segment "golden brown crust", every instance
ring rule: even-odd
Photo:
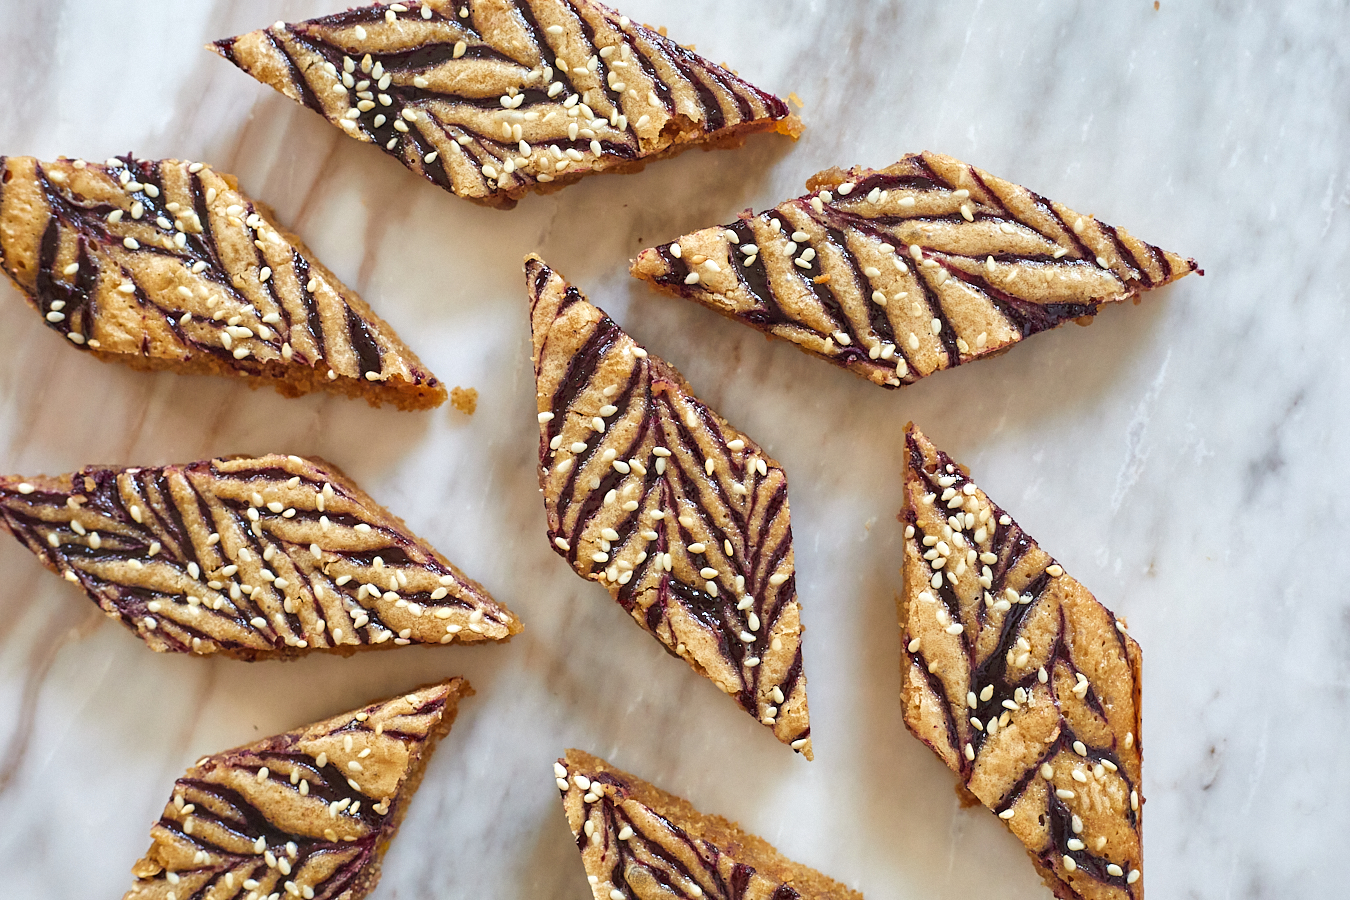
[[[801,126],[779,100],[654,31],[590,0],[476,0],[466,3],[415,0],[399,8],[370,6],[303,22],[283,24],[216,42],[212,48],[254,77],[322,115],[353,138],[379,146],[415,172],[451,192],[489,207],[510,208],[527,192],[549,193],[592,173],[627,173],[693,146],[737,146],[751,132],[776,130],[795,137]]]
[[[324,459],[272,455],[258,458],[234,457],[156,468],[89,467],[71,475],[32,478],[0,477],[0,521],[49,568],[79,586],[112,618],[119,620],[157,651],[226,655],[247,660],[295,656],[318,650],[346,654],[373,647],[508,639],[522,628],[516,616]]]
[[[993,810],[1025,845],[1035,865],[1058,896],[1075,900],[1139,900],[1143,897],[1140,699],[1142,654],[1121,623],[1028,536],[970,480],[969,475],[910,425],[905,438],[904,591],[898,601],[903,642],[902,695],[905,724],[960,776],[963,806],[972,798]]]
[[[644,349],[537,257],[527,259],[540,432],[540,475],[552,546],[581,576],[604,584],[637,624],[733,698],[781,741],[810,759],[812,755],[802,651],[801,609],[797,599],[786,475],[781,466],[751,439],[697,399],[678,371]]]
[[[1027,337],[1070,320],[1088,323],[1102,305],[1130,298],[1193,272],[1196,263],[1138,240],[1126,233],[945,155],[925,153],[908,156],[883,170],[829,168],[808,180],[809,193],[758,215],[745,214],[733,224],[693,232],[672,243],[641,251],[630,272],[666,292],[691,299],[888,388],[899,387],[946,368],[1001,353]]]
[[[578,842],[596,900],[613,900],[612,890],[626,897],[705,898],[709,900],[765,900],[799,896],[808,900],[861,900],[861,894],[810,868],[786,858],[768,842],[720,816],[701,813],[688,802],[581,750],[571,749],[554,767],[568,822]],[[665,887],[661,892],[646,893],[657,882]]]
[[[235,179],[195,162],[116,159],[100,165],[65,159],[45,164],[30,157],[0,157],[0,267],[49,325],[75,347],[140,370],[240,377],[254,386],[270,385],[286,396],[329,390],[407,409],[429,408],[445,401],[445,388],[369,306],[324,267],[298,237],[280,225],[270,209],[240,193]]]
[[[123,900],[172,900],[208,892],[212,900],[270,896],[320,896],[356,900],[366,896],[378,881],[382,857],[398,828],[437,742],[451,729],[460,699],[474,694],[466,680],[457,677],[305,727],[203,758],[179,780],[159,822],[152,829],[152,846],[132,870],[137,880]]]

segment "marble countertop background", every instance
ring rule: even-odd
[[[1049,898],[1015,840],[984,810],[959,810],[950,773],[903,728],[898,703],[899,444],[905,422],[915,420],[1108,606],[1127,618],[1146,655],[1146,882],[1155,898],[1344,897],[1346,878],[1330,845],[1350,830],[1350,604],[1344,580],[1347,515],[1347,287],[1350,264],[1350,12],[1342,2],[903,2],[872,0],[629,0],[620,6],[772,91],[805,100],[801,141],[761,135],[736,152],[690,153],[632,176],[594,178],[506,213],[477,207],[438,190],[202,49],[207,40],[336,9],[332,0],[179,3],[52,0],[0,5],[0,153],[103,158],[116,153],[203,159],[236,174],[393,325],[445,382],[479,390],[478,412],[403,413],[321,395],[293,401],[221,380],[134,373],[69,351],[8,286],[0,286],[0,470],[66,472],[86,463],[153,464],[238,452],[318,453],[331,458],[522,616],[527,630],[506,646],[433,648],[257,665],[154,655],[8,538],[0,539],[0,865],[9,898],[120,897],[173,781],[194,759],[447,674],[467,674],[477,690],[437,754],[387,862],[376,898],[585,898],[590,895],[557,800],[549,763],[569,745],[587,748],[746,827],[872,898]],[[680,367],[702,397],[762,443],[790,472],[816,762],[796,758],[687,667],[663,654],[600,589],[575,577],[547,546],[532,460],[536,439],[521,257],[537,250],[652,349]],[[628,278],[625,263],[640,248],[797,194],[810,174],[836,164],[884,165],[921,148],[952,154],[1198,260],[1207,272],[1077,326],[1034,338],[1012,352],[891,394]]]

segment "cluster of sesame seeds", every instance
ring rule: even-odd
[[[991,537],[992,506],[978,495],[976,486],[968,481],[958,487],[958,477],[950,471],[937,479],[943,494],[925,493],[920,499],[925,506],[934,506],[940,501],[949,513],[934,534],[923,534],[922,545],[927,548],[921,555],[932,572],[930,580],[932,589],[940,588],[944,582],[955,586],[967,571],[978,572],[977,580],[984,590],[986,605],[996,609],[1004,601],[993,598],[989,593],[993,583],[992,565],[998,562],[998,554],[978,548]]]
[[[1072,836],[1065,841],[1065,849],[1072,853],[1087,850],[1090,846],[1093,852],[1099,855],[1107,848],[1108,840],[1104,834],[1091,839],[1085,833],[1085,824],[1080,816],[1074,812],[1070,819],[1070,829]],[[1110,863],[1105,867],[1108,875],[1114,877],[1126,877],[1127,884],[1134,884],[1142,875],[1136,867],[1127,869],[1115,863]],[[1118,768],[1108,760],[1102,760],[1091,769],[1094,780],[1100,781],[1104,779],[1107,771],[1116,772]],[[1089,781],[1088,776],[1081,767],[1075,765],[1070,770],[1071,777],[1077,785],[1086,785]],[[1067,788],[1055,788],[1054,793],[1059,800],[1069,802],[1077,799],[1078,791]],[[1047,762],[1040,766],[1039,774],[1046,782],[1053,783],[1056,773],[1056,768]],[[1078,869],[1076,860],[1067,853],[1061,856],[1065,869],[1072,873]],[[1080,756],[1086,756],[1086,749],[1080,741],[1075,741],[1072,748]],[[1132,807],[1137,810],[1137,792],[1131,792]]]
[[[172,296],[181,300],[201,302],[210,312],[199,319],[220,324],[218,328],[219,345],[238,361],[254,355],[266,356],[255,340],[267,345],[289,362],[294,352],[290,342],[272,330],[283,323],[278,311],[262,313],[241,293],[236,291],[232,301],[222,302],[208,281],[190,282],[182,281],[174,288]],[[214,185],[205,188],[207,206],[220,212],[228,225],[246,231],[251,242],[264,253],[286,243],[280,233],[243,198],[237,194],[223,195]],[[154,224],[164,233],[157,239],[166,250],[184,251],[189,235],[204,234],[204,227],[198,212],[189,204],[170,201],[155,215]],[[140,200],[133,199],[128,210],[114,209],[107,217],[110,224],[119,224],[127,211],[134,221],[149,221],[146,208]],[[153,185],[130,180],[130,171],[123,167],[117,180],[127,192],[142,190],[147,196],[158,197],[161,191]],[[192,312],[180,310],[166,314],[181,330],[195,320]],[[205,260],[196,260],[184,266],[190,275],[202,275],[210,266]],[[263,263],[256,270],[256,278],[264,284],[273,278],[275,272]],[[116,290],[133,295],[138,287],[132,278],[125,278]],[[313,294],[318,288],[318,279],[312,276],[302,289]],[[203,171],[204,165],[196,162],[184,165],[191,175]],[[236,273],[230,278],[236,289],[244,285],[244,274]],[[130,249],[140,249],[140,243],[129,237],[122,242]],[[76,344],[86,342],[76,331],[67,335]],[[78,273],[78,263],[65,269],[67,275]],[[90,347],[97,347],[97,341],[88,341]]]
[[[603,47],[575,64],[559,52],[552,65],[542,62],[525,75],[525,83],[547,85],[544,90],[552,104],[544,113],[537,109],[522,109],[526,97],[517,86],[509,86],[499,99],[501,108],[496,121],[504,154],[499,161],[480,167],[489,187],[506,187],[514,173],[527,173],[540,183],[549,183],[588,160],[587,151],[597,161],[606,154],[602,140],[629,131],[629,120],[615,103],[607,116],[598,114],[593,107],[600,102],[592,93],[615,94],[640,100],[637,90],[625,82],[622,72],[634,64],[632,45],[625,40],[616,45]],[[560,117],[558,127],[565,126],[568,142],[585,142],[585,149],[544,142],[533,145],[523,135],[527,127],[534,131]],[[583,80],[597,78],[602,61],[608,70],[606,76],[597,87],[576,92],[565,78],[570,74]],[[553,37],[561,36],[565,30],[562,25],[551,25],[545,30]],[[644,128],[652,119],[645,113],[635,123],[638,128]],[[462,56],[466,49],[461,41],[454,49],[454,58]],[[660,103],[654,92],[649,92],[647,100],[655,107]],[[466,136],[458,140],[460,146],[467,146],[473,139]]]
[[[172,613],[175,619],[194,616],[208,610],[229,615],[237,614],[246,595],[257,604],[260,591],[281,602],[281,610],[265,615],[255,614],[248,621],[252,627],[289,646],[304,650],[327,630],[334,645],[342,643],[347,636],[342,627],[331,626],[320,615],[305,623],[300,634],[294,633],[286,617],[297,614],[301,605],[312,603],[303,592],[305,586],[271,570],[279,563],[289,568],[285,553],[269,542],[257,557],[245,547],[237,550],[237,561],[206,571],[193,560],[178,570],[190,580],[181,593],[147,601],[144,609],[153,615],[137,619],[147,631],[161,627],[155,615]],[[428,599],[415,601],[399,594],[409,586],[408,571],[386,567],[377,555],[371,567],[359,575],[356,596],[338,591],[355,630],[366,628],[371,644],[392,640],[399,644],[410,643],[411,627],[394,633],[372,619],[374,613],[362,604],[367,595],[417,617],[428,615],[440,620],[456,617],[461,621],[446,624],[441,643],[449,643],[465,626],[477,635],[486,633],[488,625],[482,608],[469,611],[466,622],[449,607],[434,607],[456,582],[452,574],[439,575],[439,584],[427,594]],[[263,510],[283,520],[295,517],[297,510],[276,500],[267,501],[259,491],[253,491],[239,524],[263,538]],[[74,538],[67,538],[58,529],[47,533],[47,544],[58,549],[65,540],[85,541],[95,551],[104,543],[97,531],[90,531],[75,516],[68,527]],[[134,582],[162,549],[153,540],[145,557],[122,560]],[[331,566],[344,558],[326,553],[314,542],[308,550],[327,576]],[[336,495],[330,483],[313,494],[320,510]],[[318,578],[309,579],[315,605],[323,599],[325,588]],[[140,504],[129,505],[129,515],[137,522],[145,516]],[[210,639],[193,638],[192,650],[203,653]],[[333,582],[339,589],[353,580],[352,574],[342,574]],[[251,584],[241,573],[241,565],[250,567],[258,584]],[[204,544],[209,548],[221,543],[220,533],[211,533]],[[298,488],[301,479],[297,475],[285,483],[288,488]],[[169,571],[161,566],[155,576],[159,584]],[[371,534],[370,526],[363,523],[352,530]],[[326,516],[319,518],[324,531],[332,527]],[[78,510],[80,498],[71,497],[69,505]],[[68,580],[79,581],[73,570],[66,569]],[[389,591],[382,590],[381,582],[387,579]],[[251,567],[256,558],[261,566]]]

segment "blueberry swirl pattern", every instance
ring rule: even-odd
[[[1057,896],[1071,900],[1139,900],[1143,897],[1140,699],[1142,656],[1121,622],[1048,555],[947,456],[911,425],[905,446],[904,591],[899,603],[903,645],[902,692],[905,722],[962,780],[961,792],[990,808],[1026,847],[1039,872]]]
[[[758,445],[697,399],[677,370],[645,350],[536,256],[525,263],[532,319],[539,427],[540,481],[545,500],[551,545],[581,576],[604,585],[633,619],[666,647],[712,681],[793,750],[812,757],[786,474]]]
[[[947,156],[922,152],[884,169],[828,170],[808,181],[809,193],[754,216],[748,212],[731,225],[701,230],[640,253],[631,273],[669,293],[691,299],[888,388],[897,388],[944,369],[1002,352],[1023,339],[1071,320],[1088,323],[1103,304],[1124,301],[1197,270],[1196,263],[1141,241],[1125,232]]]
[[[426,0],[365,7],[298,23],[279,22],[269,28],[216,42],[214,49],[250,75],[318,113],[353,138],[377,146],[441,188],[485,205],[509,208],[528,191],[551,191],[591,173],[635,171],[651,160],[700,144],[735,145],[746,133],[776,129],[795,136],[801,127],[782,101],[658,33],[590,0]]]
[[[151,831],[152,847],[132,869],[137,879],[123,900],[345,900],[367,896],[380,876],[380,859],[396,831],[436,742],[451,728],[460,699],[473,693],[466,680],[455,678],[300,729],[202,759],[176,782],[171,799]]]
[[[291,456],[217,459],[155,468],[88,467],[73,475],[34,478],[0,477],[0,521],[47,566],[81,588],[111,617],[120,621],[156,651],[229,656],[250,660],[292,656],[320,650],[346,654],[367,648],[506,639],[521,629],[516,617],[328,462]]]

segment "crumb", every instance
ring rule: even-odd
[[[776,132],[792,138],[795,140],[804,132],[805,126],[800,117],[795,114],[790,114],[778,122],[775,128]]]
[[[787,99],[799,109],[804,109],[804,103],[795,92],[790,92]]]
[[[813,283],[820,284],[827,284],[831,281],[831,276],[828,272],[823,274],[812,279]]]
[[[450,398],[452,406],[459,411],[471,416],[475,413],[478,399],[478,391],[473,388],[463,388],[456,386],[450,391]]]
[[[1155,10],[1156,11],[1160,9],[1160,0],[1155,0],[1153,6]]]

